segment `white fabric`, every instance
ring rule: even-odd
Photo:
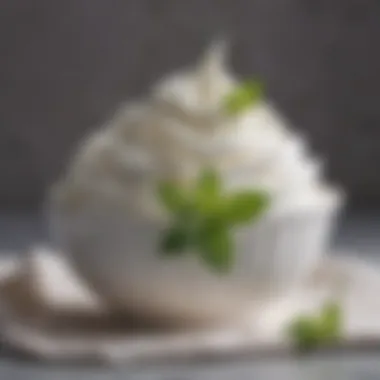
[[[345,332],[348,342],[360,339],[380,337],[380,268],[348,256],[327,258],[306,286],[287,298],[273,303],[271,307],[259,312],[252,311],[250,318],[233,323],[229,326],[200,330],[156,330],[136,328],[126,320],[116,328],[117,316],[109,314],[105,306],[74,274],[61,255],[44,248],[38,248],[25,256],[14,258],[3,257],[0,261],[0,334],[7,345],[14,350],[30,354],[43,359],[81,360],[86,359],[110,362],[189,357],[216,356],[264,350],[287,350],[288,344],[283,332],[289,320],[300,312],[318,309],[324,301],[332,297],[339,299],[344,310],[345,320]]]

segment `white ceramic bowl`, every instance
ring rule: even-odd
[[[116,206],[100,203],[89,212],[67,214],[53,213],[54,232],[63,249],[70,254],[74,266],[82,276],[111,306],[117,309],[142,315],[168,320],[200,322],[222,320],[235,317],[255,301],[259,302],[285,293],[297,286],[312,272],[321,256],[326,250],[341,202],[335,194],[327,199],[323,207],[316,207],[263,218],[259,223],[236,233],[237,255],[236,264],[230,274],[220,275],[208,270],[202,262],[198,261],[195,255],[188,255],[182,258],[166,259],[159,256],[155,249],[161,228],[159,224],[140,219]]]

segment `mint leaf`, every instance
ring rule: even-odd
[[[186,198],[183,191],[178,186],[171,182],[167,181],[162,181],[158,186],[157,193],[158,197],[161,202],[169,212],[179,213],[186,203]]]
[[[322,310],[320,318],[320,323],[321,335],[323,339],[330,340],[334,340],[338,338],[341,334],[342,325],[343,325],[342,319],[342,315],[341,310],[338,304],[330,302],[325,305]]]
[[[222,186],[220,176],[214,170],[210,169],[205,169],[201,174],[197,182],[197,192],[203,195],[208,195],[206,196],[212,197],[220,195],[221,190]]]
[[[303,351],[308,351],[313,349],[317,347],[319,343],[318,325],[315,320],[305,316],[301,316],[292,323],[289,329],[290,338],[293,342],[298,350]]]
[[[233,116],[245,111],[250,108],[256,103],[263,98],[263,86],[259,82],[255,81],[247,81],[238,86],[234,91],[227,95],[224,101],[224,108],[228,114]]]
[[[202,230],[198,243],[202,260],[212,269],[220,273],[224,273],[230,270],[233,264],[233,244],[227,227],[217,224],[209,224],[205,229]]]
[[[189,243],[189,237],[185,229],[179,228],[177,225],[164,233],[160,246],[161,252],[166,256],[177,256],[183,253],[187,247]]]
[[[315,349],[322,345],[328,344],[336,341],[342,336],[342,317],[341,310],[338,304],[330,302],[323,306],[323,307],[317,316],[310,316],[302,315],[294,320],[290,325],[288,330],[290,337],[297,349],[302,351]]]
[[[231,196],[226,202],[226,206],[225,217],[229,222],[236,224],[242,224],[251,222],[255,220],[262,215],[269,205],[269,197],[266,193],[257,191],[244,191]]]
[[[171,228],[163,234],[159,247],[161,252],[168,256],[177,256],[190,249],[201,256],[200,257],[209,267],[218,272],[228,272],[234,263],[233,228],[237,225],[251,222],[259,217],[269,204],[269,199],[266,193],[255,191],[243,191],[231,194],[223,193],[222,180],[218,173],[210,169],[205,169],[191,188],[182,188],[174,183],[165,181],[161,182],[158,187],[158,198],[167,210],[170,218]]]
[[[201,214],[206,215],[210,213],[214,213],[218,207],[218,205],[222,188],[221,180],[218,174],[214,171],[210,169],[205,169],[201,174],[196,184],[195,193],[195,197],[194,202],[197,208]]]

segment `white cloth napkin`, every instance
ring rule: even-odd
[[[335,256],[324,259],[315,274],[305,286],[285,299],[275,301],[264,310],[252,311],[252,318],[223,327],[198,330],[191,329],[181,330],[160,329],[147,322],[137,321],[124,316],[110,314],[102,303],[73,272],[63,256],[47,248],[36,248],[26,255],[11,258],[4,256],[0,260],[0,335],[7,346],[15,352],[24,353],[43,360],[88,360],[108,362],[144,361],[166,358],[201,358],[225,356],[248,353],[287,351],[289,346],[283,329],[290,319],[301,312],[317,310],[330,297],[338,298],[343,308],[345,319],[346,342],[380,338],[380,268],[348,256]]]

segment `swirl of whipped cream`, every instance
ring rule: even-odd
[[[205,165],[219,170],[228,188],[244,187],[265,189],[273,198],[272,209],[307,207],[318,207],[323,201],[323,186],[320,161],[308,155],[305,140],[291,131],[287,124],[270,103],[263,101],[237,116],[229,116],[223,108],[224,97],[236,88],[237,80],[229,71],[225,61],[226,55],[224,44],[216,44],[211,47],[196,65],[164,78],[155,86],[147,99],[123,107],[110,124],[89,139],[74,159],[65,180],[57,188],[64,199],[106,198],[120,201],[124,204],[145,206],[154,204],[154,182],[163,178],[170,178],[185,182],[192,179]]]

